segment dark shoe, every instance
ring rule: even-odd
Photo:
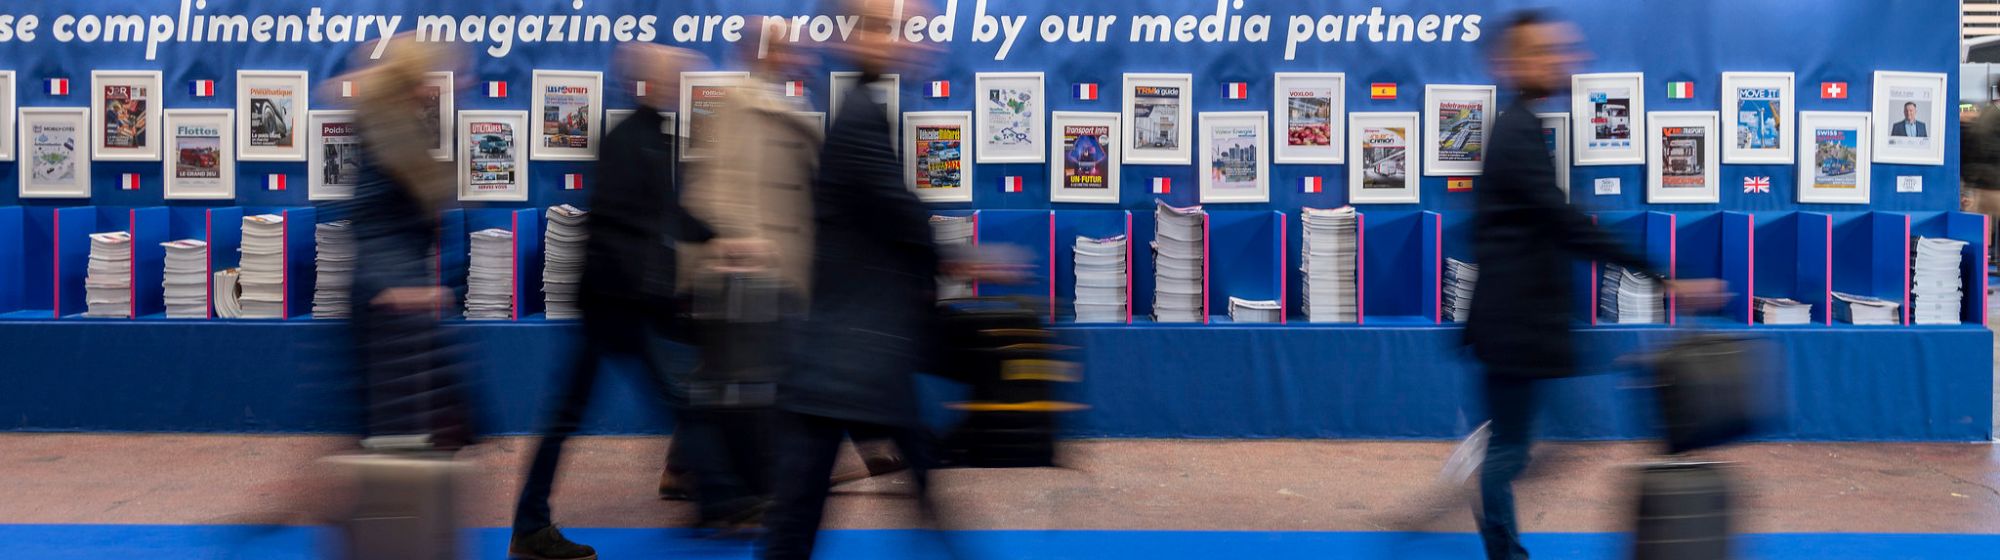
[[[831,479],[831,485],[837,486],[869,478],[882,476],[906,470],[908,466],[901,458],[890,454],[863,456],[864,468],[840,472],[835,474]]]
[[[677,473],[669,468],[662,473],[658,488],[658,495],[661,500],[684,501],[689,500],[693,497],[690,490],[693,486],[690,474]]]
[[[549,526],[526,536],[516,533],[511,540],[508,554],[509,560],[596,560],[598,557],[593,547],[573,542],[564,537],[555,526]]]

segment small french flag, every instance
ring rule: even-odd
[[[1319,176],[1307,176],[1302,179],[1302,189],[1304,193],[1321,193],[1323,190],[1323,178]]]
[[[1079,100],[1097,100],[1099,97],[1099,86],[1095,83],[1081,83],[1073,85],[1073,89],[1074,97]]]
[[[1247,99],[1248,95],[1248,84],[1245,82],[1230,82],[1225,85],[1224,97],[1233,100],[1240,100]]]
[[[931,81],[928,87],[928,97],[937,98],[950,97],[950,81]]]
[[[282,174],[271,174],[267,176],[266,187],[268,191],[285,191],[287,182],[286,175]]]
[[[141,180],[139,174],[131,173],[126,173],[121,176],[120,186],[121,190],[135,191],[140,189]]]
[[[784,87],[784,93],[786,97],[804,97],[806,93],[805,81],[794,80],[785,82]]]
[[[191,94],[196,97],[212,97],[214,94],[214,84],[213,80],[192,80],[190,84],[189,90]]]
[[[65,78],[53,78],[45,80],[46,90],[46,94],[54,96],[67,96],[70,92],[70,81]]]
[[[1003,178],[1003,191],[1009,193],[1017,193],[1022,192],[1023,180],[1022,176],[1007,176]]]
[[[642,80],[635,82],[635,89],[634,93],[635,97],[643,97],[647,96],[648,88],[648,83]]]
[[[564,190],[581,190],[583,187],[583,179],[581,174],[564,174],[563,185]]]
[[[486,89],[488,98],[503,98],[507,97],[507,83],[504,81],[488,81]]]
[[[341,97],[346,98],[353,98],[357,93],[357,85],[352,81],[341,81]]]
[[[1171,179],[1167,177],[1156,177],[1152,179],[1152,190],[1154,194],[1166,194],[1170,193],[1171,187]]]

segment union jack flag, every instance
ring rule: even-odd
[[[1770,193],[1770,178],[1767,176],[1748,176],[1743,179],[1743,187],[1745,193]]]

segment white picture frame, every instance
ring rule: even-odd
[[[209,200],[230,200],[236,197],[236,164],[233,152],[235,125],[233,109],[170,109],[163,112],[162,130],[166,133],[167,154],[162,159],[164,199]]]
[[[557,161],[589,161],[595,159],[603,136],[603,73],[595,71],[546,70],[537,69],[533,73],[531,114],[536,128],[530,152],[531,159]]]
[[[459,155],[455,166],[458,179],[459,201],[526,201],[528,197],[528,155],[521,143],[531,135],[529,112],[514,110],[461,111],[457,117]]]
[[[1274,75],[1274,104],[1272,114],[1277,121],[1273,126],[1272,162],[1276,164],[1342,164],[1345,160],[1346,125],[1345,74],[1336,72],[1281,72]]]
[[[1198,170],[1201,203],[1265,203],[1270,201],[1270,170],[1269,113],[1262,111],[1248,112],[1203,112],[1199,116],[1200,142],[1203,156]]]
[[[316,110],[310,112],[308,118],[309,147],[307,171],[308,185],[308,199],[313,201],[350,199],[359,182],[359,153],[361,142],[354,112],[346,110]]]
[[[1796,201],[1800,203],[1869,204],[1871,200],[1872,135],[1875,131],[1871,112],[1804,111],[1799,113],[1797,132],[1798,191]],[[1835,133],[1825,140],[1850,145],[1851,155],[1845,179],[1841,177],[1837,150],[1826,154],[1821,151],[1821,131]],[[1823,168],[1822,163],[1832,163],[1834,168]],[[1850,132],[1854,137],[1845,137]]]
[[[91,197],[90,164],[89,150],[91,142],[91,109],[84,107],[23,107],[18,109],[17,127],[19,143],[18,190],[20,198],[66,198],[87,199]]]
[[[16,73],[10,70],[0,70],[0,161],[14,161],[16,157],[16,129],[15,122],[18,99]]]
[[[1726,164],[1792,164],[1795,150],[1793,146],[1796,108],[1794,74],[1789,72],[1723,72],[1722,77],[1722,123],[1730,125],[1722,149],[1722,162]]]
[[[1643,72],[1577,74],[1572,77],[1571,111],[1573,163],[1578,166],[1637,164],[1646,164],[1646,140],[1636,136],[1645,133],[1645,101]],[[1600,109],[1605,110],[1604,121],[1600,128],[1597,118]],[[1625,102],[1622,116],[1617,113],[1620,99]]]
[[[1570,116],[1566,113],[1536,113],[1544,141],[1554,165],[1557,186],[1562,191],[1565,201],[1570,201],[1571,183]]]
[[[696,161],[712,157],[711,152],[719,148],[707,138],[714,136],[706,130],[728,107],[729,96],[749,78],[749,73],[730,71],[683,72],[681,78],[678,114],[689,116],[677,123],[681,161]]]
[[[826,129],[828,121],[827,114],[823,112],[809,111],[795,111],[791,113],[802,122],[807,127],[816,133],[823,136]]]
[[[457,89],[454,73],[449,71],[428,72],[421,88],[434,89],[437,96],[426,108],[427,113],[435,112],[435,116],[427,115],[427,126],[436,131],[438,137],[431,150],[432,157],[439,161],[452,161],[456,155],[454,121],[456,114],[455,100]],[[420,96],[426,92],[420,92]]]
[[[1419,203],[1421,199],[1419,185],[1420,169],[1410,169],[1409,164],[1422,162],[1407,156],[1421,142],[1420,115],[1415,112],[1350,112],[1348,127],[1348,191],[1350,204],[1376,204]],[[1382,152],[1369,152],[1371,145]]]
[[[162,87],[161,72],[154,70],[92,70],[89,93],[92,113],[97,124],[91,135],[92,160],[97,161],[158,161],[162,159],[160,124],[165,97]]]
[[[1496,111],[1496,87],[1491,85],[1436,84],[1425,86],[1423,117],[1424,135],[1432,139],[1424,144],[1424,175],[1429,176],[1476,176],[1482,173],[1490,134]],[[1447,122],[1444,113],[1447,109],[1455,112],[1453,118]],[[1444,132],[1446,125],[1453,129],[1449,135]]]
[[[969,202],[973,201],[974,159],[964,152],[975,147],[971,137],[976,134],[970,112],[960,111],[909,112],[903,115],[902,136],[909,145],[901,147],[905,184],[924,202]],[[932,186],[937,177],[948,176],[948,170],[933,174],[921,171],[934,164],[928,160],[941,149],[950,149],[934,143],[950,141],[933,137],[946,135],[954,127],[958,132],[957,181],[956,185]]]
[[[1055,111],[1050,113],[1049,140],[1049,181],[1051,202],[1066,203],[1119,204],[1121,196],[1120,136],[1123,132],[1120,122],[1121,114],[1116,112]],[[1091,136],[1089,132],[1102,132],[1094,141],[1099,160],[1090,162],[1088,148],[1077,154],[1072,154],[1072,138]],[[1089,186],[1093,182],[1101,182],[1099,186]],[[1072,126],[1081,129],[1072,131]]]
[[[829,126],[837,121],[845,101],[845,95],[858,84],[862,74],[859,72],[847,71],[830,72],[829,83],[827,121]],[[884,107],[891,129],[892,138],[900,132],[901,115],[900,106],[900,74],[882,74],[874,85],[877,94],[884,98]],[[893,138],[900,151],[901,143],[899,137]]]
[[[1123,75],[1121,110],[1124,144],[1122,149],[1123,163],[1130,164],[1188,165],[1192,162],[1192,129],[1188,124],[1192,119],[1192,75],[1184,73],[1128,73]],[[1142,97],[1147,100],[1145,115],[1138,115]],[[1159,110],[1164,104],[1166,111]],[[1143,91],[1149,95],[1138,95]]]
[[[1720,198],[1719,121],[1718,113],[1713,111],[1661,111],[1647,115],[1647,157],[1656,164],[1648,166],[1647,204],[1687,204],[1718,203]]]
[[[1005,72],[1001,73],[979,73],[975,75],[974,106],[975,125],[978,132],[977,163],[1045,163],[1048,149],[1045,130],[1047,100],[1043,72]]]
[[[1874,144],[1872,154],[1874,162],[1925,165],[1942,165],[1944,161],[1944,146],[1947,127],[1956,127],[1957,123],[1947,121],[1946,105],[1956,106],[1955,99],[1947,97],[1947,76],[1941,73],[1878,71],[1874,74],[1873,95]],[[1904,123],[1908,116],[1906,104],[1917,105],[1916,115],[1919,119],[1913,126]]]
[[[308,73],[303,71],[261,70],[239,70],[236,75],[237,155],[239,161],[304,161],[307,141],[301,135],[309,110],[309,92]]]

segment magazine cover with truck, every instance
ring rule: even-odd
[[[1648,158],[1656,164],[1648,166],[1649,178],[1647,193],[1647,203],[1716,203],[1720,199],[1717,112],[1655,112],[1648,117]]]
[[[590,160],[596,157],[598,139],[602,137],[602,76],[601,72],[536,70],[533,76],[533,106],[538,120],[530,157],[539,160]]]
[[[165,199],[235,199],[235,159],[232,154],[234,113],[227,109],[176,109],[166,111],[164,125],[169,132],[168,157],[163,169],[165,178],[164,195]]]
[[[1350,203],[1418,203],[1420,199],[1417,164],[1409,158],[1409,152],[1418,138],[1420,114],[1412,112],[1394,113],[1350,113],[1349,161],[1348,186]]]
[[[460,131],[458,164],[459,199],[463,201],[527,201],[527,157],[522,145],[523,132],[528,130],[528,113],[523,111],[464,111],[458,117]]]
[[[1575,165],[1645,164],[1648,143],[1637,136],[1645,131],[1645,100],[1643,94],[1643,73],[1576,74],[1572,77],[1571,118],[1574,135],[1572,145]]]
[[[906,143],[902,148],[907,186],[925,202],[969,202],[973,200],[972,181],[973,168],[965,153],[973,147],[966,140],[972,128],[971,115],[966,112],[911,112],[904,115],[903,133]]]
[[[1478,176],[1483,170],[1487,131],[1491,128],[1495,103],[1495,87],[1483,85],[1427,85],[1425,89],[1425,130],[1431,135],[1424,151],[1424,174],[1431,176]]]
[[[1871,118],[1867,112],[1829,112],[1808,111],[1799,113],[1798,177],[1799,181],[1797,201],[1803,203],[1867,204],[1871,201],[1870,169],[1872,165]]]

